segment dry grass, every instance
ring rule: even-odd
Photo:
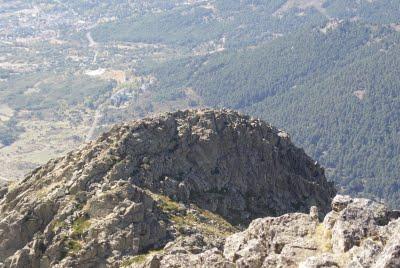
[[[30,119],[21,122],[20,126],[24,127],[25,131],[16,142],[9,146],[0,149],[0,176],[12,179],[18,179],[22,178],[30,171],[34,168],[45,163],[49,160],[63,155],[72,149],[77,147],[82,143],[78,140],[70,138],[77,136],[82,138],[86,135],[87,129],[81,126],[73,126],[67,121],[56,121],[58,122]]]
[[[318,245],[320,250],[323,252],[332,252],[332,234],[331,230],[326,229],[322,223],[321,223],[317,225],[315,233],[315,239]]]

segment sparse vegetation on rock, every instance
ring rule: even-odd
[[[22,181],[7,189],[0,202],[0,261],[6,267],[56,267],[147,266],[149,261],[155,265],[171,257],[172,252],[186,252],[197,256],[223,250],[225,240],[245,227],[255,218],[270,215],[280,215],[287,212],[306,211],[313,205],[319,206],[322,215],[328,211],[331,198],[335,195],[335,190],[324,176],[324,171],[300,149],[291,143],[287,134],[259,120],[230,111],[223,110],[219,111],[205,109],[181,111],[164,114],[116,126],[96,140],[79,149],[36,169]]]

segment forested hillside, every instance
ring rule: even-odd
[[[228,50],[218,54],[186,58],[167,63],[150,70],[157,74],[160,98],[176,98],[184,94],[184,88],[192,88],[202,97],[206,105],[239,109],[264,119],[289,131],[296,143],[301,146],[324,165],[330,178],[335,180],[342,190],[347,193],[373,196],[384,199],[394,206],[399,206],[400,188],[398,173],[400,169],[400,125],[399,121],[400,101],[400,52],[399,48],[400,35],[392,25],[384,24],[394,17],[377,18],[373,19],[365,14],[366,20],[337,19],[333,21],[302,28],[265,44]],[[332,10],[333,14],[343,15],[338,10]],[[367,12],[364,6],[361,15]]]

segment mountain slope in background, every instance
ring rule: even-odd
[[[398,135],[400,128],[398,121],[400,82],[399,70],[400,56],[399,52],[400,36],[396,25],[398,18],[390,16],[380,21],[376,18],[364,16],[369,4],[361,5],[352,15],[334,10],[328,2],[323,5],[325,12],[338,15],[323,23],[301,28],[267,43],[235,50],[227,50],[216,55],[192,57],[166,63],[151,70],[159,80],[158,89],[160,96],[167,98],[174,98],[184,93],[183,89],[191,88],[200,96],[206,105],[217,107],[231,107],[256,115],[290,131],[295,142],[304,146],[305,150],[327,167],[327,174],[341,186],[341,191],[355,195],[363,195],[383,199],[393,206],[399,206],[400,189],[398,173],[400,160],[400,145]],[[370,5],[370,12],[380,8]]]

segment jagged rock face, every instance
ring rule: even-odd
[[[334,209],[340,207],[340,211],[334,210],[327,215],[323,223],[311,215],[298,213],[287,214],[276,218],[270,217],[257,219],[252,222],[247,230],[234,234],[226,239],[222,250],[215,248],[203,251],[199,254],[193,254],[188,250],[179,246],[171,246],[162,253],[148,257],[142,264],[137,264],[132,267],[250,267],[254,268],[267,267],[295,267],[306,268],[329,267],[353,267],[394,268],[400,267],[400,224],[399,213],[393,213],[382,204],[365,199],[360,199],[340,196],[331,204]],[[349,202],[338,201],[345,199]]]
[[[240,224],[245,225],[255,218],[270,215],[280,215],[287,212],[306,211],[312,205],[318,206],[322,212],[327,212],[331,198],[336,194],[332,184],[327,182],[322,169],[300,149],[293,145],[286,134],[259,120],[249,118],[230,111],[201,110],[170,113],[117,126],[97,140],[66,156],[52,161],[34,171],[20,183],[0,191],[0,262],[7,267],[88,267],[119,266],[130,256],[134,256],[150,249],[163,247],[168,241],[178,241],[177,237],[185,237],[184,247],[199,239],[188,239],[195,236],[204,242],[200,245],[191,245],[191,253],[211,255],[225,263],[226,259],[203,250],[221,250],[225,236],[237,231],[233,225]]]
[[[136,185],[167,195],[176,200],[195,203],[203,208],[214,211],[236,223],[242,223],[261,216],[281,214],[285,212],[307,210],[310,205],[318,205],[325,210],[329,205],[329,199],[334,195],[334,189],[326,180],[322,169],[299,149],[292,145],[287,137],[280,135],[277,130],[261,121],[231,113],[208,111],[200,112],[185,112],[140,122],[127,129],[120,155],[125,155],[123,165],[112,176],[132,177]]]

